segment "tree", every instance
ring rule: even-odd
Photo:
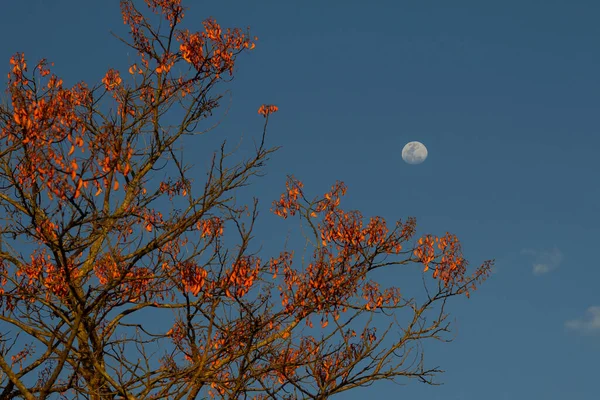
[[[298,217],[303,225],[308,248],[305,262],[286,249],[270,258],[252,250],[252,232],[258,213],[257,199],[251,206],[236,205],[235,192],[261,173],[274,148],[267,147],[266,130],[270,115],[278,110],[274,105],[262,105],[258,111],[264,118],[264,130],[252,157],[233,163],[225,143],[215,152],[205,178],[185,164],[176,150],[183,140],[200,140],[200,125],[220,103],[215,88],[232,76],[237,55],[254,47],[254,41],[245,30],[221,28],[214,19],[206,19],[199,33],[180,28],[185,11],[178,0],[145,0],[149,9],[167,22],[157,29],[132,0],[121,0],[121,12],[132,36],[123,42],[135,50],[139,59],[125,75],[111,68],[97,86],[80,83],[68,89],[43,59],[30,71],[22,52],[12,56],[7,91],[10,102],[0,108],[0,203],[4,213],[0,233],[1,398],[180,399],[208,396],[222,398],[323,398],[382,379],[415,378],[430,384],[440,369],[425,367],[419,342],[428,338],[443,339],[448,330],[446,300],[455,295],[467,294],[490,273],[491,261],[469,274],[457,238],[449,233],[441,237],[426,235],[411,243],[415,234],[415,220],[398,221],[391,231],[382,217],[366,219],[357,211],[344,211],[339,205],[347,187],[338,181],[327,194],[310,199],[300,181],[290,176],[281,196],[270,209],[281,218]],[[416,265],[423,269],[424,292],[420,298],[404,296],[397,287],[384,287],[369,278],[374,270]],[[148,321],[148,313],[169,312],[173,319],[167,327]]]

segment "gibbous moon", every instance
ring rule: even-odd
[[[421,143],[417,141],[412,141],[405,145],[402,151],[402,158],[406,163],[411,164],[419,164],[425,161],[428,155],[427,148]]]

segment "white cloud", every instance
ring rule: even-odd
[[[532,264],[532,271],[534,275],[539,276],[547,273],[558,268],[562,262],[563,256],[559,249],[555,247],[551,250],[544,250],[540,251],[531,249],[525,249],[521,251],[522,254],[531,256],[535,259]]]
[[[541,275],[551,271],[551,269],[549,265],[547,264],[539,264],[535,263],[534,265],[533,263],[533,273],[536,275]]]
[[[588,318],[583,318],[571,320],[566,322],[565,325],[566,328],[585,334],[591,334],[600,333],[600,306],[592,306],[587,309],[586,316]]]

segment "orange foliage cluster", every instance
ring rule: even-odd
[[[269,262],[269,272],[273,274],[272,279],[276,279],[279,272],[280,268],[289,273],[291,266],[293,258],[293,251],[292,253],[284,251],[285,252],[281,252],[278,258],[271,258]]]
[[[144,227],[146,231],[151,232],[155,227],[160,226],[164,223],[162,214],[156,210],[150,209],[145,209],[143,213]]]
[[[181,43],[180,47],[180,51],[183,59],[194,66],[197,70],[201,70],[205,61],[204,52],[204,39],[202,33],[191,33],[188,31],[182,31],[180,39]]]
[[[124,263],[117,258],[110,255],[105,255],[96,261],[94,265],[94,272],[98,280],[101,285],[117,285],[119,294],[119,299],[125,301],[135,302],[139,301],[141,295],[145,293],[150,287],[155,278],[154,274],[149,268],[143,267],[133,267],[125,268]]]
[[[122,298],[126,299],[130,302],[138,302],[141,296],[147,293],[148,289],[152,287],[155,277],[154,273],[149,268],[143,267],[133,267],[125,274],[124,283],[120,286],[122,293]],[[154,289],[158,286],[154,285]]]
[[[283,271],[286,288],[282,292],[282,305],[290,312],[296,307],[303,318],[313,310],[323,311],[322,327],[328,325],[327,317],[331,311],[335,319],[339,318],[339,312],[345,310],[351,299],[362,285],[367,309],[375,309],[384,305],[397,304],[400,299],[399,290],[395,288],[388,288],[383,293],[375,283],[364,283],[364,278],[369,267],[366,259],[361,260],[361,256],[370,246],[376,246],[378,250],[387,253],[399,253],[402,248],[401,243],[409,238],[414,233],[414,221],[410,220],[392,234],[388,234],[385,220],[379,217],[372,218],[367,226],[363,228],[362,216],[358,211],[346,212],[339,208],[341,196],[345,194],[346,188],[343,183],[337,182],[322,200],[317,201],[314,210],[311,205],[305,206],[299,203],[299,199],[304,197],[302,190],[303,184],[293,178],[288,178],[286,185],[287,190],[278,201],[273,203],[273,212],[284,218],[295,213],[304,208],[311,217],[316,217],[318,213],[325,213],[322,222],[318,225],[322,247],[316,248],[313,258],[315,261],[309,264],[302,273],[291,269],[289,260]],[[335,251],[329,244],[335,245]]]
[[[261,260],[258,258],[247,256],[249,257],[242,257],[234,262],[230,271],[229,270],[224,282],[225,292],[228,297],[233,298],[235,296],[239,298],[245,295],[250,290],[260,271],[261,267]]]
[[[223,235],[224,228],[223,227],[223,221],[218,217],[213,217],[209,219],[200,220],[196,225],[197,229],[201,231],[201,238],[209,237],[207,238],[219,237]]]
[[[268,375],[273,375],[277,382],[282,383],[294,379],[299,369],[309,364],[309,373],[315,380],[317,385],[325,390],[335,385],[337,378],[347,379],[350,373],[352,365],[360,361],[361,354],[377,340],[374,328],[365,328],[359,337],[355,331],[350,329],[342,333],[343,339],[346,345],[334,352],[323,353],[323,343],[310,335],[302,337],[296,348],[287,348],[268,359],[272,372]]]
[[[435,265],[433,277],[439,279],[447,286],[450,284],[459,284],[465,281],[465,274],[467,265],[467,261],[462,257],[461,246],[456,236],[448,233],[442,237],[436,237],[431,235],[427,235],[419,239],[418,245],[414,250],[414,254],[419,262],[424,265],[424,271],[427,271],[432,263]],[[441,254],[436,254],[436,247],[440,250]],[[469,296],[469,291],[467,290],[465,295]],[[475,289],[475,284],[470,288]],[[433,260],[439,259],[439,262]]]
[[[25,344],[23,349],[11,357],[11,364],[13,365],[17,363],[19,364],[19,370],[22,371],[23,367],[23,362],[25,362],[28,357],[35,351],[35,347],[34,346],[29,344]]]
[[[23,53],[16,53],[9,61],[12,66],[12,72],[7,75],[9,82],[12,86],[17,87],[20,85],[25,85],[30,82],[25,78],[23,73],[27,71],[27,64]]]
[[[39,243],[52,242],[57,238],[57,234],[58,226],[54,223],[48,219],[43,219],[36,227],[36,232],[38,235],[38,239],[37,237]]]
[[[280,196],[280,200],[278,202],[274,202],[271,210],[272,210],[274,214],[286,219],[288,215],[294,216],[299,209],[300,211],[300,207],[298,203],[298,199],[302,194],[302,190],[303,186],[302,182],[291,179],[286,180],[286,192]]]
[[[107,123],[100,132],[87,133],[87,116],[85,111],[92,105],[90,92],[85,85],[79,84],[70,89],[64,89],[62,81],[50,73],[43,59],[36,67],[41,77],[47,79],[46,91],[41,93],[29,85],[30,81],[25,77],[27,66],[23,53],[17,53],[11,59],[12,71],[8,75],[12,98],[13,120],[3,127],[0,137],[9,146],[22,146],[26,147],[27,157],[16,164],[18,182],[29,189],[39,184],[47,189],[49,198],[64,201],[70,198],[78,198],[91,182],[96,189],[94,195],[99,195],[105,188],[120,189],[120,183],[113,171],[126,177],[130,172],[133,152],[130,142],[115,134],[115,126]],[[187,31],[178,31],[181,57],[206,75],[218,76],[225,71],[232,73],[236,54],[240,51],[254,46],[248,37],[238,29],[225,31],[211,18],[204,22],[205,32],[192,34]],[[146,66],[154,53],[144,30],[148,23],[130,1],[121,1],[124,22],[130,25],[134,42]],[[123,120],[136,115],[130,98],[126,98],[116,90],[121,87],[123,81],[117,69],[109,69],[102,81],[106,90],[111,91],[118,102],[119,114]],[[179,1],[147,1],[148,5],[154,10],[162,14],[171,22],[178,22],[184,14]],[[180,91],[182,97],[191,92],[194,81],[180,78],[163,87],[163,95],[167,98]],[[175,54],[165,52],[156,72],[168,72],[177,58]],[[154,104],[156,100],[156,90],[148,85],[140,88],[139,97],[148,104]],[[179,186],[169,189],[185,195],[186,191],[180,181]],[[135,63],[130,69],[131,73],[145,74]],[[76,148],[80,149],[82,154],[89,150],[88,156],[83,159],[75,155]],[[270,106],[269,112],[274,112],[277,107]]]
[[[185,262],[176,264],[175,268],[179,273],[181,281],[185,290],[191,293],[196,297],[200,291],[204,286],[207,275],[207,271],[199,266],[197,264],[195,261],[190,260]],[[168,267],[164,263],[163,268]]]
[[[299,365],[300,365],[299,361],[302,356],[304,356],[305,352],[309,352],[309,346],[313,344],[313,342],[307,342],[306,346],[302,346],[302,350],[291,348],[284,349],[284,350],[276,355],[272,356],[269,360],[271,364],[278,367],[273,370],[272,374],[280,384],[284,383],[288,379],[293,378]]]
[[[183,19],[184,15],[184,9],[181,5],[181,0],[145,0],[146,4],[148,5],[151,10],[158,14],[162,14],[169,22],[171,27],[179,22]]]
[[[118,264],[114,258],[108,255],[96,261],[94,265],[94,272],[100,283],[100,284],[104,285],[115,279],[121,278],[122,272],[118,266]]]
[[[143,64],[148,68],[149,60],[152,54],[152,48],[148,39],[142,28],[142,23],[146,21],[141,12],[138,11],[134,6],[132,1],[121,1],[120,4],[124,24],[129,25],[132,38],[139,55]]]
[[[399,288],[395,287],[388,288],[381,292],[379,283],[373,281],[369,281],[364,284],[362,289],[363,293],[363,297],[368,303],[364,306],[368,310],[374,310],[382,307],[384,304],[389,306],[390,304],[394,306],[400,302],[401,297]]]
[[[111,68],[107,72],[105,76],[102,80],[102,84],[103,82],[107,91],[111,91],[121,85],[122,81],[121,77],[119,72]]]
[[[398,288],[391,287],[382,291],[376,282],[365,282],[364,277],[369,268],[369,261],[361,256],[373,250],[378,253],[389,254],[399,254],[403,248],[402,244],[411,238],[415,231],[415,219],[410,219],[404,224],[398,222],[395,230],[390,233],[385,220],[380,217],[371,218],[368,224],[364,227],[362,214],[357,211],[346,212],[340,208],[340,197],[346,193],[346,186],[341,182],[337,182],[327,194],[320,200],[304,205],[298,201],[304,197],[302,183],[290,177],[286,183],[286,191],[278,201],[273,202],[272,211],[283,219],[304,209],[313,219],[319,213],[324,214],[318,229],[322,247],[316,249],[313,257],[315,261],[309,264],[302,273],[293,270],[289,267],[284,269],[284,279],[286,287],[282,294],[282,305],[290,312],[293,307],[304,308],[300,315],[308,314],[312,308],[324,312],[324,317],[328,317],[330,310],[336,319],[354,293],[361,289],[366,302],[365,309],[374,310],[383,306],[395,306],[400,300],[400,292]],[[456,237],[449,234],[442,238],[434,239],[429,235],[418,240],[419,246],[413,250],[419,262],[425,263],[425,272],[432,261],[438,260],[433,277],[440,279],[447,285],[461,283],[473,278],[465,276],[466,262],[460,253],[460,246]],[[475,274],[484,277],[489,271],[485,268]],[[433,242],[438,243],[438,253],[433,247]]]
[[[20,284],[29,294],[34,295],[39,289],[40,282],[47,290],[46,295],[47,301],[52,294],[60,298],[64,298],[69,292],[68,282],[79,277],[79,271],[71,264],[65,268],[54,264],[50,255],[48,255],[45,249],[34,251],[31,257],[31,262],[21,264],[15,273],[17,277],[24,277]]]
[[[87,185],[78,174],[79,165],[76,159],[70,159],[75,146],[82,148],[84,144],[81,135],[73,135],[73,132],[85,132],[85,127],[77,113],[77,108],[88,104],[88,91],[84,85],[80,84],[68,90],[62,88],[62,82],[53,75],[48,78],[47,90],[40,93],[24,76],[27,66],[23,53],[18,53],[10,59],[13,67],[9,77],[11,100],[13,111],[13,119],[7,122],[0,133],[0,138],[8,148],[24,147],[27,155],[20,159],[16,166],[16,177],[19,183],[28,189],[40,185],[47,189],[49,197],[57,196],[62,199],[72,196],[78,197],[81,187]],[[50,74],[44,59],[36,66],[43,78]],[[66,141],[72,150],[67,154],[62,146]]]
[[[258,114],[263,115],[265,118],[269,116],[269,115],[278,111],[278,107],[274,105],[269,105],[263,104],[258,110]]]
[[[223,72],[228,71],[232,76],[233,72],[234,60],[236,53],[244,49],[253,49],[256,45],[250,41],[250,38],[239,29],[228,29],[224,32],[214,19],[210,18],[203,22],[205,32],[199,32],[191,33],[187,30],[180,31],[178,35],[178,39],[181,43],[179,48],[182,58],[193,66],[197,71],[206,75],[212,72],[216,73],[217,77]],[[211,53],[211,57],[206,55]]]
[[[176,30],[175,39],[180,42],[179,49],[179,55],[167,51],[162,55],[154,72],[165,73],[170,71],[178,56],[190,64],[200,73],[205,76],[214,75],[217,79],[222,73],[227,71],[232,75],[236,54],[245,49],[251,49],[255,46],[247,35],[239,29],[226,29],[224,32],[214,19],[210,18],[203,22],[205,31],[192,33],[187,30]],[[135,7],[131,1],[121,1],[121,10],[124,24],[129,25],[134,44],[144,64],[147,68],[154,55],[148,31],[148,22],[142,14]],[[158,14],[162,14],[172,27],[180,22],[184,15],[184,10],[179,0],[145,0],[149,7]],[[130,69],[130,73],[135,73],[135,69]]]
[[[24,151],[23,156],[16,165],[16,177],[20,185],[26,188],[45,187],[49,198],[64,202],[72,198],[77,199],[91,182],[96,188],[96,196],[106,188],[110,187],[118,191],[119,183],[113,171],[126,177],[130,172],[133,149],[129,142],[124,143],[122,137],[114,134],[115,126],[106,125],[92,135],[87,129],[87,118],[85,110],[91,103],[90,92],[84,84],[77,84],[71,89],[63,89],[61,81],[46,68],[44,59],[37,66],[43,79],[48,79],[47,90],[41,93],[29,84],[23,73],[28,69],[22,53],[18,53],[10,59],[14,70],[8,75],[12,86],[11,92],[13,112],[13,119],[6,124],[0,133],[0,138],[10,148],[22,147]],[[120,85],[121,79],[117,71],[111,69],[102,81],[108,90],[112,90]],[[87,157],[78,157],[75,152],[78,147],[84,155],[88,150]]]
[[[182,58],[189,63],[199,72],[205,75],[215,73],[217,77],[222,73],[227,71],[232,75],[233,71],[235,56],[238,52],[244,49],[253,49],[256,45],[250,41],[250,38],[239,29],[228,29],[224,32],[214,19],[210,18],[203,22],[205,32],[199,32],[191,33],[187,30],[180,31],[177,38],[181,43],[179,48]],[[211,57],[206,55],[211,53]]]
[[[160,183],[159,190],[162,193],[167,193],[171,201],[175,195],[179,195],[186,196],[187,194],[186,183],[181,180],[179,180],[174,183],[172,183],[170,179],[169,181]]]

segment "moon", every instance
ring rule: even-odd
[[[402,158],[406,163],[411,164],[420,164],[425,161],[428,155],[427,147],[421,143],[417,141],[412,141],[405,145],[402,151]]]

